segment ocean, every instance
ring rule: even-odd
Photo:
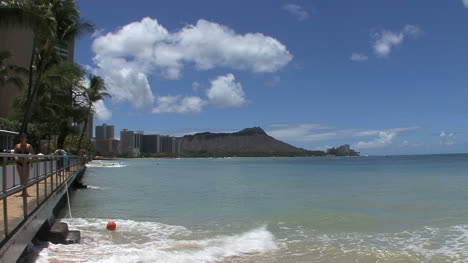
[[[71,192],[71,218],[63,210],[61,221],[68,223],[70,229],[82,231],[81,245],[50,245],[36,248],[39,254],[35,262],[140,262],[369,262],[468,262],[468,155],[452,155],[389,156],[373,157],[259,158],[157,159],[124,159],[89,163],[84,181],[88,188]],[[117,231],[106,231],[106,223],[111,220],[117,223]]]

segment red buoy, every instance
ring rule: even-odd
[[[107,226],[107,230],[113,231],[116,230],[116,223],[112,221],[108,222]]]

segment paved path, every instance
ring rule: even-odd
[[[68,179],[79,167],[74,167],[77,169],[72,169],[69,171],[63,173],[63,175],[58,174],[54,174],[50,177],[41,181],[37,184],[30,186],[27,190],[30,197],[27,197],[27,206],[28,214],[32,213],[46,198],[48,196],[60,185]],[[21,191],[6,198],[8,219],[8,232],[10,232],[16,228],[22,221],[24,218],[23,199]],[[5,238],[4,223],[4,201],[0,199],[0,241]],[[13,178],[13,175],[9,174],[8,178]],[[53,183],[51,185],[51,179]]]

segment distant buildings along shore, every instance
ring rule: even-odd
[[[95,145],[97,149],[103,152],[125,155],[129,157],[137,157],[144,153],[152,154],[153,153],[170,153],[175,154],[181,152],[181,141],[177,137],[154,134],[145,135],[143,131],[133,131],[125,129],[120,132],[120,140],[114,139],[114,126],[112,125],[103,124],[103,125],[96,126],[96,132]]]

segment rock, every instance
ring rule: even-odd
[[[69,231],[63,243],[64,244],[76,244],[80,243],[81,239],[81,232],[79,231]]]
[[[63,243],[66,238],[69,231],[68,229],[68,225],[66,223],[60,222],[58,222],[54,224],[49,231],[46,237],[47,241],[49,241],[55,244]]]
[[[74,188],[79,189],[86,189],[87,187],[87,185],[80,182],[75,182],[74,186],[73,184]]]

